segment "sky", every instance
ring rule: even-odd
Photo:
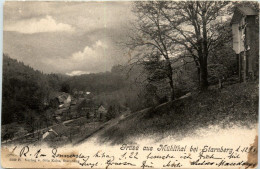
[[[109,71],[113,65],[124,64],[127,60],[127,56],[119,44],[127,35],[128,31],[127,27],[133,21],[133,15],[131,12],[131,2],[53,2],[10,2],[4,3],[4,18],[3,51],[12,58],[19,60],[32,67],[45,73],[60,73],[70,75],[76,75],[88,73],[95,73]]]

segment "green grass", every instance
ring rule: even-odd
[[[156,134],[161,136],[161,138],[168,136],[171,132],[176,136],[180,136],[176,139],[181,139],[186,136],[193,134],[195,130],[204,127],[211,125],[217,125],[223,128],[228,128],[234,126],[240,126],[249,127],[256,123],[258,118],[258,84],[254,83],[242,83],[228,86],[222,89],[210,90],[200,93],[196,93],[189,97],[181,100],[177,100],[158,107],[139,112],[134,113],[128,118],[123,120],[117,125],[107,129],[100,137],[100,142],[105,142],[109,141],[113,144],[118,144],[130,142],[130,137],[147,137]]]

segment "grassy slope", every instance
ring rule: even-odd
[[[162,138],[167,136],[172,133],[180,139],[193,133],[197,128],[206,127],[210,125],[219,125],[220,127],[227,128],[236,125],[248,127],[253,124],[257,123],[258,115],[258,84],[254,83],[247,83],[245,84],[236,84],[228,86],[220,90],[211,90],[201,93],[192,94],[192,96],[162,105],[157,108],[134,113],[127,118],[119,122],[119,124],[105,130],[100,136],[101,142],[110,141],[114,144],[127,143],[130,137],[148,136],[152,134],[159,134]]]

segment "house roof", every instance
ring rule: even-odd
[[[238,7],[237,10],[238,10],[244,15],[250,16],[251,15],[257,15],[257,11],[256,11],[253,9],[249,7],[244,6],[242,7]]]
[[[106,113],[107,111],[103,105],[101,105],[98,109],[99,112]]]
[[[68,95],[70,94],[66,93],[62,92],[64,93],[60,93],[59,97],[58,95],[59,102],[63,102],[70,96]]]
[[[68,127],[67,127],[63,124],[59,124],[59,125],[51,127],[51,129],[44,133],[46,134],[43,135],[43,139],[49,138],[52,137],[56,137],[58,135],[60,136],[66,133],[67,131],[68,133]]]
[[[68,127],[67,127],[63,124],[59,124],[61,125],[58,125],[51,128],[58,134],[61,135],[67,132],[68,131]]]
[[[64,108],[56,110],[55,113],[56,115],[60,115],[64,112],[70,109],[68,108],[70,107],[64,107]]]
[[[242,7],[237,7],[234,12],[231,22],[231,24],[235,23],[239,23],[242,17],[245,16],[253,16],[257,15],[257,11],[256,11],[253,9],[249,7],[244,6]]]
[[[51,92],[49,98],[52,99],[56,98],[60,101],[58,102],[64,102],[70,95],[68,93],[62,92]]]

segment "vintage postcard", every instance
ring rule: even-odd
[[[259,5],[257,1],[76,1],[5,1],[4,8],[2,69],[1,144],[1,164],[3,168],[160,168],[232,168],[236,169],[257,168],[258,162],[259,57]]]

